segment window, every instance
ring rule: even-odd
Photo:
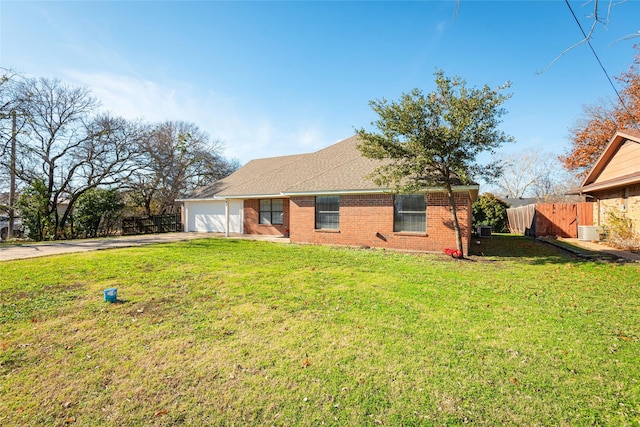
[[[259,224],[283,225],[283,199],[261,199],[260,203]]]
[[[339,216],[340,200],[339,196],[317,196],[315,206],[315,216],[316,220],[315,229],[339,229]]]
[[[394,232],[419,232],[424,233],[426,230],[426,204],[424,194],[411,194],[409,195],[395,195],[394,200]]]

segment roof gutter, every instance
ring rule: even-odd
[[[293,192],[283,192],[282,195],[289,196],[300,196],[323,195],[345,195],[368,194],[390,194],[395,193],[393,189],[387,188],[383,188],[381,189],[359,190],[337,190]],[[479,191],[479,185],[462,185],[458,186],[453,186],[452,189],[455,192]],[[442,192],[445,187],[432,187],[422,190],[428,193]]]
[[[204,198],[188,198],[176,199],[177,202],[191,202],[214,201],[221,201],[233,199],[245,199],[268,198],[283,198],[283,193],[278,194],[274,194],[252,195],[238,195],[220,196],[216,196]]]
[[[303,191],[283,192],[282,195],[287,196],[299,196],[332,195],[343,195],[366,194],[379,194],[388,193],[392,191],[389,189],[370,189],[368,190],[335,190],[313,191]]]
[[[625,179],[600,183],[595,183],[584,186],[570,191],[565,194],[572,195],[579,195],[592,192],[612,189],[636,184],[640,183],[640,177],[633,177]]]
[[[221,201],[231,199],[245,199],[276,198],[302,196],[343,195],[374,194],[390,194],[394,193],[393,189],[387,188],[379,189],[357,190],[335,190],[313,191],[299,191],[285,192],[270,194],[255,194],[239,195],[217,196],[206,198],[190,198],[176,199],[177,202],[192,202],[215,201]],[[479,190],[479,185],[460,185],[451,187],[454,192],[466,192],[477,193]],[[422,191],[429,193],[441,192],[445,189],[442,187],[431,187]]]

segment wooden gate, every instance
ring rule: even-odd
[[[593,203],[586,202],[571,204],[537,204],[535,208],[535,236],[554,236],[568,238],[578,238],[578,225],[593,225]]]

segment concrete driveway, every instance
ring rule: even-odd
[[[77,252],[89,251],[105,249],[128,247],[188,240],[192,239],[214,237],[218,237],[223,235],[211,233],[195,233],[180,232],[176,233],[171,233],[133,236],[123,236],[107,238],[34,243],[22,244],[4,244],[0,245],[0,261],[31,258]]]

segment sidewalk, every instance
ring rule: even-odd
[[[197,239],[204,238],[224,238],[224,233],[210,233],[179,232],[170,233],[143,235],[90,239],[57,241],[52,242],[4,244],[0,245],[0,261],[24,259],[70,253],[116,248],[120,248]],[[273,241],[288,243],[289,239],[284,237],[270,236],[253,236],[234,234],[228,238]]]
[[[560,238],[558,239],[571,244],[575,246],[581,247],[585,249],[597,252],[601,252],[609,254],[629,261],[640,262],[640,254],[613,248],[608,246],[604,244],[596,243],[588,241],[582,241],[577,239],[569,238]]]

